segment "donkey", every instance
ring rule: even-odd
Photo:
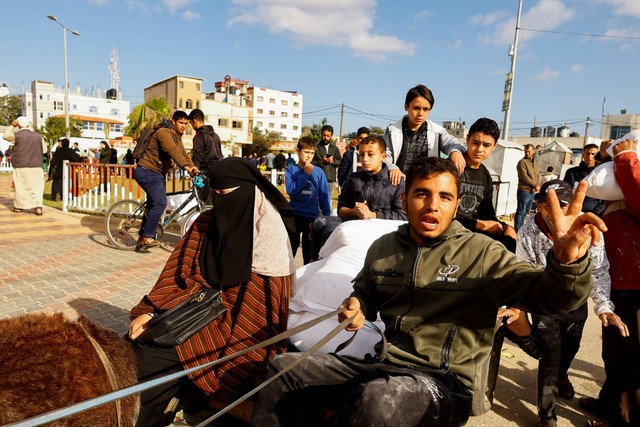
[[[0,425],[16,422],[110,392],[115,388],[120,389],[137,383],[137,366],[136,357],[129,343],[125,342],[116,332],[93,324],[83,315],[77,320],[69,320],[60,313],[54,315],[40,314],[28,314],[13,318],[0,320]],[[135,425],[140,405],[138,394],[122,398],[120,403],[111,402],[81,413],[47,424],[49,426],[80,426],[131,427]],[[102,358],[96,345],[102,349]],[[120,423],[117,419],[120,411]],[[89,336],[95,341],[93,345]]]

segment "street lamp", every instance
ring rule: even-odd
[[[81,34],[77,31],[69,29],[58,20],[55,16],[51,15],[47,15],[47,18],[59,24],[63,29],[64,51],[64,83],[65,87],[64,94],[64,108],[65,122],[66,134],[67,138],[70,136],[69,123],[68,99],[69,95],[68,72],[67,59],[67,31],[71,32],[71,34],[78,36]]]

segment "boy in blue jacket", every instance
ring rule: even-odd
[[[301,137],[297,144],[298,163],[294,165],[289,165],[286,170],[286,190],[289,195],[291,207],[294,213],[296,231],[290,237],[294,257],[302,238],[303,264],[308,264],[311,259],[310,227],[316,217],[321,213],[326,216],[331,215],[331,201],[326,176],[321,168],[314,166],[311,162],[315,153],[315,141],[309,137]]]

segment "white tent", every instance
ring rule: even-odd
[[[520,144],[500,139],[494,151],[483,163],[488,169],[492,176],[494,187],[494,207],[498,216],[506,215],[515,213],[517,206],[517,189],[518,179],[516,167],[518,161],[524,157],[524,147]]]
[[[545,145],[539,160],[539,168],[541,173],[547,172],[546,171],[549,166],[554,168],[553,173],[557,175],[562,179],[566,170],[572,166],[571,163],[573,152],[564,144],[556,140],[555,139],[552,143]]]

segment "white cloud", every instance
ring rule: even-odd
[[[570,73],[575,75],[577,74],[581,74],[584,70],[584,66],[580,64],[575,64],[570,67]]]
[[[522,14],[520,25],[521,28],[529,28],[543,30],[551,30],[559,27],[566,22],[572,19],[575,15],[575,10],[566,7],[564,3],[560,0],[539,0],[539,2],[530,9]],[[484,44],[501,45],[512,43],[514,38],[516,17],[514,17],[498,22],[492,35],[480,37],[480,41]],[[520,34],[520,42],[540,35],[538,33],[523,31]]]
[[[88,0],[88,2],[93,4],[103,6],[101,5],[106,5],[110,4],[110,0]]]
[[[640,2],[637,0],[599,0],[599,2],[613,7],[613,13],[617,15],[623,15],[627,16],[640,17]]]
[[[461,39],[457,39],[450,45],[451,49],[456,50],[461,48],[463,44],[463,42]]]
[[[543,70],[534,77],[534,80],[539,81],[548,81],[556,79],[561,75],[558,71],[550,69],[549,67],[545,67]]]
[[[391,55],[414,55],[416,45],[398,37],[381,35],[372,33],[373,23],[377,0],[327,0],[320,2],[313,0],[272,0],[268,2],[257,0],[231,0],[236,7],[235,16],[227,23],[231,26],[241,24],[256,26],[264,26],[270,33],[287,36],[296,47],[302,47],[306,45],[325,45],[349,48],[355,55],[376,62],[383,62]]]
[[[434,15],[430,10],[424,9],[415,14],[414,19],[416,21],[421,21],[427,18],[434,16]]]
[[[506,12],[501,11],[491,13],[482,15],[476,15],[470,18],[470,23],[473,25],[487,26],[492,25],[496,22],[502,19],[506,16]]]
[[[182,16],[185,20],[190,21],[198,20],[202,18],[201,14],[192,11],[192,10],[188,10],[184,12],[183,11]]]
[[[162,2],[167,8],[171,13],[174,13],[180,9],[181,9],[187,6],[193,2],[193,0],[163,0]]]

